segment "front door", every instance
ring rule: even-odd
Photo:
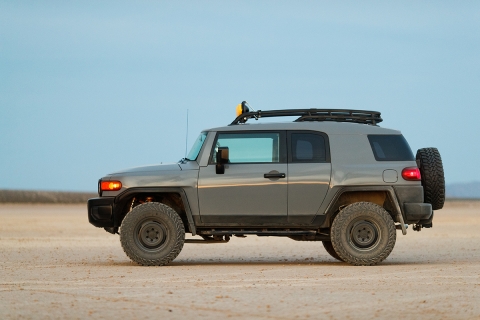
[[[287,196],[287,174],[286,135],[285,131],[273,132],[244,131],[240,132],[218,132],[207,167],[200,167],[198,186],[198,191],[201,222],[208,225],[239,226],[272,226],[286,224],[288,207]],[[216,174],[216,152],[219,147],[228,147],[229,161],[225,166],[224,174]]]

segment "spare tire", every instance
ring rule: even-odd
[[[437,148],[422,148],[417,151],[416,160],[421,173],[421,179],[424,192],[424,202],[432,204],[432,210],[438,210],[444,207],[443,206],[445,201],[445,183],[443,166],[440,154]]]

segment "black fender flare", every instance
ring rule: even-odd
[[[175,193],[179,194],[182,200],[185,210],[190,230],[193,236],[196,235],[196,229],[193,218],[191,209],[185,192],[183,188],[177,187],[133,187],[124,191],[115,197],[115,209],[114,216],[115,224],[119,225],[121,221],[119,221],[122,210],[126,203],[124,201],[134,194],[143,193]]]
[[[404,213],[398,201],[397,196],[393,187],[391,186],[345,186],[339,188],[337,192],[328,205],[325,211],[326,216],[330,216],[334,214],[336,210],[335,205],[342,194],[347,192],[351,192],[366,191],[364,192],[379,191],[386,192],[389,199],[393,205],[395,211],[396,217],[398,221],[401,225],[403,236],[407,233],[404,221]]]

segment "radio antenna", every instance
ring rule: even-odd
[[[187,109],[187,113],[186,126],[186,135],[185,152],[185,159],[187,156],[188,140],[188,128],[189,124],[188,121],[189,113],[189,109]]]

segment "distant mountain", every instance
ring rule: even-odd
[[[480,198],[480,181],[476,181],[474,182],[446,184],[446,198]]]
[[[62,204],[81,203],[86,204],[88,199],[98,196],[96,193],[78,192],[67,192],[45,191],[23,190],[10,190],[0,189],[0,203],[64,203]]]

